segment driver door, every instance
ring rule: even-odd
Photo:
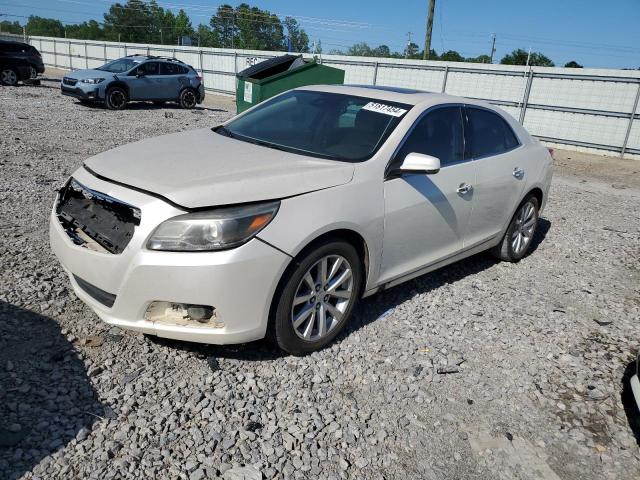
[[[382,262],[380,283],[387,282],[456,254],[462,250],[473,204],[473,185],[476,177],[475,166],[465,151],[463,111],[461,106],[443,106],[430,110],[416,122],[393,159],[391,172],[396,171],[408,153],[420,153],[440,158],[441,170],[434,174],[406,174],[389,176],[384,183],[385,213]]]

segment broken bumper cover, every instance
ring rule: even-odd
[[[255,238],[236,249],[213,252],[175,252],[149,251],[145,247],[148,236],[161,221],[184,212],[154,197],[97,179],[81,168],[73,175],[78,181],[91,188],[141,208],[141,222],[128,246],[119,254],[96,251],[74,243],[61,224],[54,208],[50,220],[50,241],[53,250],[68,274],[76,295],[94,310],[100,318],[109,324],[166,338],[216,344],[241,343],[263,338],[266,333],[270,304],[279,279],[289,261],[288,256]],[[216,322],[212,325],[158,322],[145,319],[145,313],[153,301],[213,306],[216,313]]]

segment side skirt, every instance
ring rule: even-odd
[[[430,264],[408,273],[395,278],[392,280],[368,290],[363,294],[363,298],[393,287],[453,263],[491,248],[497,244],[496,239],[501,237],[496,236],[482,242],[443,259]]]

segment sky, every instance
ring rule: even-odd
[[[432,46],[438,53],[454,49],[467,58],[490,53],[493,33],[497,36],[494,63],[515,48],[542,52],[560,66],[573,59],[586,67],[601,68],[640,68],[640,0],[610,0],[606,2],[589,0],[436,0]],[[318,1],[270,0],[244,0],[249,4],[271,11],[282,18],[287,15],[297,18],[312,40],[321,40],[325,52],[335,49],[345,50],[354,43],[363,41],[374,47],[384,43],[393,51],[402,51],[409,38],[423,48],[428,0],[322,0]],[[101,20],[113,0],[0,0],[0,13],[19,16],[37,15],[57,18],[68,24],[91,19]],[[241,1],[173,0],[158,0],[160,6],[176,11],[183,7],[195,25],[206,22],[220,3],[236,5]],[[25,18],[0,16],[0,18],[25,22]]]

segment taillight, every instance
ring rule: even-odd
[[[553,160],[555,160],[555,152],[553,148],[547,147],[547,149],[549,153]]]

